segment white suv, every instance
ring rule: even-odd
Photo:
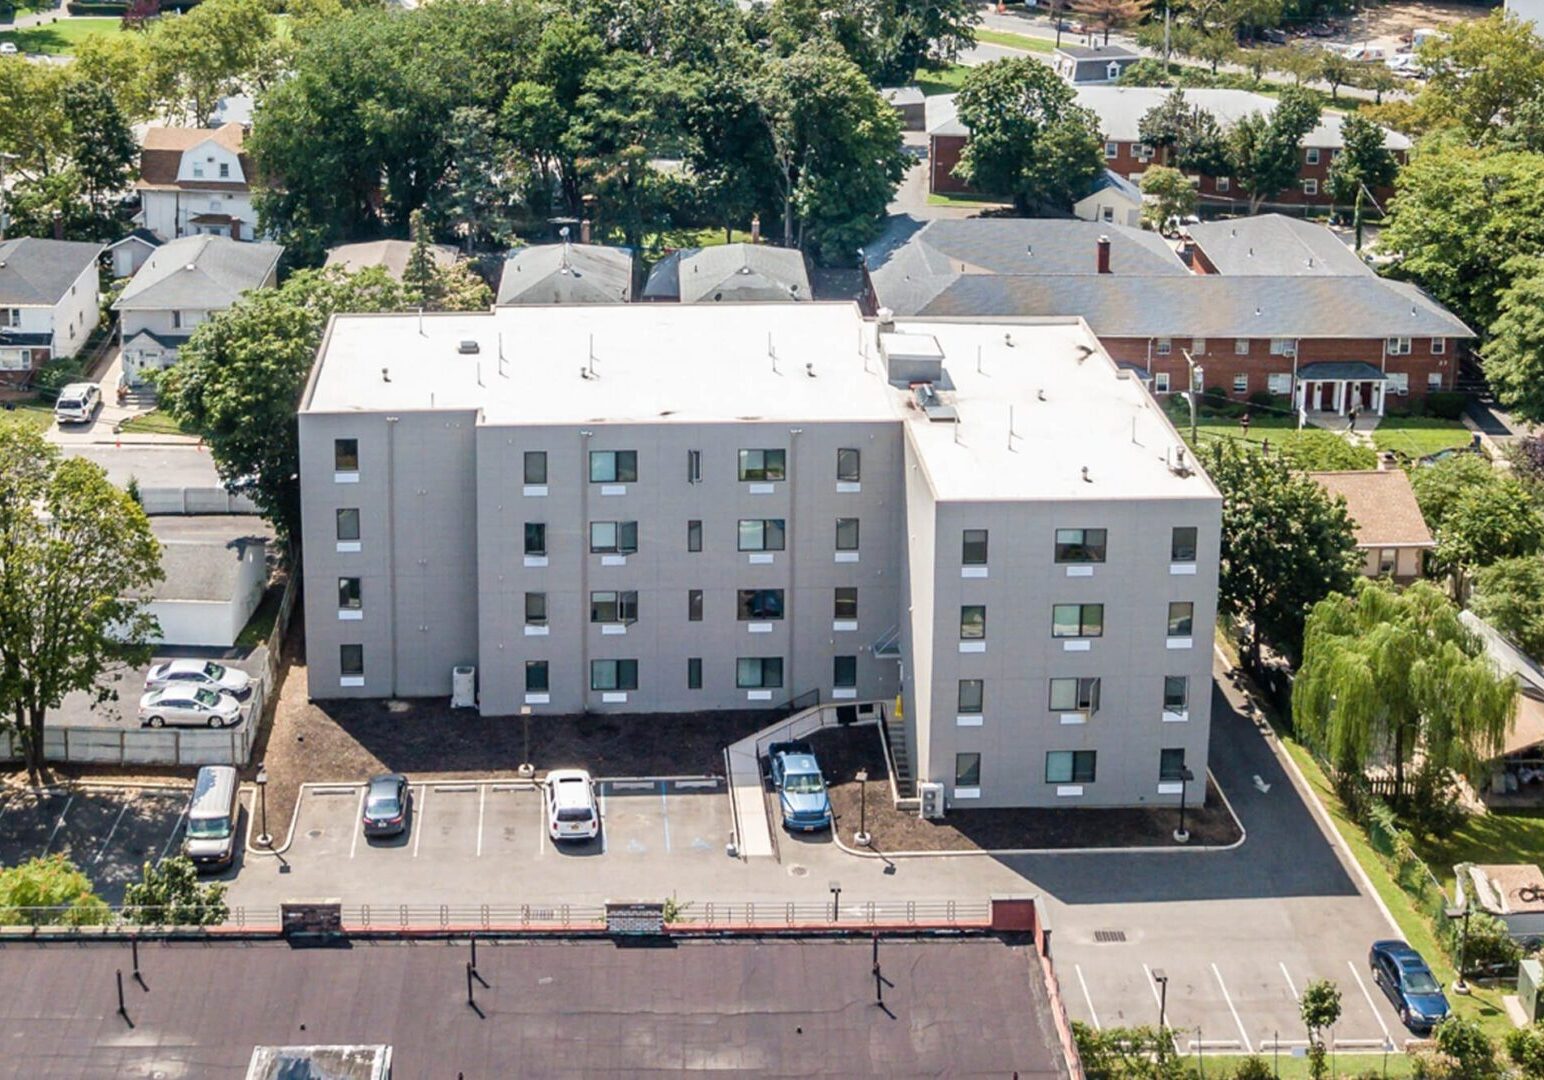
[[[586,771],[575,769],[561,769],[548,772],[544,787],[544,799],[549,837],[554,841],[576,840],[580,841],[593,839],[598,835],[601,823],[591,779]]]
[[[56,402],[54,413],[56,422],[60,424],[75,422],[80,423],[91,422],[102,402],[100,387],[96,383],[70,383],[62,389]]]

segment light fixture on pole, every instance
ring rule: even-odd
[[[839,921],[839,911],[840,897],[842,890],[840,882],[833,880],[829,882],[828,888],[833,898],[833,923]]]
[[[1161,1037],[1166,1027],[1166,1001],[1168,977],[1164,969],[1153,969],[1152,978],[1159,988],[1160,1000],[1159,1031]]]
[[[860,823],[859,828],[854,838],[856,844],[861,847],[868,847],[871,843],[871,837],[866,828],[866,787],[869,777],[867,769],[859,769],[854,776],[860,791]]]
[[[273,839],[269,832],[266,814],[266,788],[268,781],[265,762],[260,762],[255,780],[258,788],[260,813],[260,834],[257,838],[257,845],[272,849]]]
[[[1471,992],[1465,977],[1468,928],[1469,924],[1470,907],[1466,901],[1461,905],[1446,906],[1443,912],[1448,919],[1462,919],[1460,944],[1457,963],[1457,976],[1452,988],[1455,993],[1466,996]]]
[[[1178,828],[1173,832],[1173,838],[1176,843],[1188,843],[1190,835],[1185,825],[1185,817],[1188,783],[1194,780],[1194,774],[1188,766],[1183,766],[1179,773],[1181,785]]]
[[[532,711],[530,705],[522,705],[520,710],[523,726],[523,759],[517,770],[518,774],[523,778],[528,779],[534,776],[535,768],[531,761],[530,748],[530,722]]]

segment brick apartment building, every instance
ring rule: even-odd
[[[1105,141],[1105,167],[1134,181],[1153,163],[1163,163],[1162,152],[1141,142],[1139,131],[1141,118],[1173,92],[1170,88],[1092,85],[1076,87],[1076,102],[1096,114]],[[1343,145],[1341,112],[1324,112],[1318,125],[1304,139],[1297,186],[1278,193],[1266,206],[1332,206],[1328,180],[1331,163]],[[953,94],[927,98],[927,129],[929,140],[930,190],[935,193],[969,193],[972,189],[952,174],[970,134],[958,117]],[[1213,114],[1224,127],[1253,112],[1269,114],[1275,107],[1275,99],[1243,89],[1185,89],[1186,101]],[[1230,177],[1196,176],[1200,200],[1219,209],[1247,208],[1248,197],[1239,192]],[[1411,145],[1403,135],[1387,130],[1384,145],[1402,163]],[[1373,194],[1381,203],[1393,195],[1392,189],[1377,189]]]
[[[1327,229],[1277,214],[1194,226],[1178,252],[1153,233],[1106,223],[1039,219],[934,221],[906,236],[898,229],[872,251],[866,267],[870,305],[909,317],[1082,316],[1114,360],[1140,372],[1159,395],[1187,386],[1187,352],[1202,370],[1201,383],[1240,399],[1259,391],[1290,396],[1295,406],[1344,414],[1353,407],[1380,414],[1395,402],[1453,388],[1461,345],[1474,334],[1459,319],[1414,285],[1380,278]]]

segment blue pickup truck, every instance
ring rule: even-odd
[[[778,794],[784,827],[791,831],[812,832],[830,828],[832,824],[832,814],[825,781],[811,747],[806,741],[772,743],[768,749],[772,779]]]

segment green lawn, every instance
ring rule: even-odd
[[[81,41],[90,36],[122,33],[121,20],[115,17],[84,17],[80,18],[61,18],[55,22],[23,29],[0,32],[0,41],[14,42],[22,53],[70,54]]]
[[[267,588],[260,603],[239,635],[235,643],[236,647],[250,649],[266,644],[273,631],[276,622],[283,593],[283,585],[275,583]]]
[[[1385,1056],[1381,1054],[1358,1053],[1334,1055],[1332,1076],[1351,1077],[1371,1070],[1380,1077],[1403,1078],[1412,1076],[1411,1060],[1404,1053],[1396,1051],[1386,1056],[1387,1067],[1385,1072]],[[1198,1077],[1231,1076],[1246,1059],[1242,1056],[1206,1053],[1204,1061],[1194,1056],[1184,1059]],[[1278,1055],[1263,1053],[1259,1054],[1272,1068],[1273,1076],[1285,1080],[1310,1080],[1311,1074],[1307,1057],[1294,1057],[1285,1050]],[[1303,1038],[1300,1033],[1290,1037]]]
[[[1460,421],[1426,417],[1385,417],[1373,433],[1373,441],[1378,449],[1399,451],[1414,459],[1446,449],[1467,446],[1471,440],[1471,433]]]
[[[995,199],[974,194],[968,195],[945,193],[929,193],[927,200],[928,205],[986,209],[1000,207],[1011,203],[1010,199]]]
[[[962,85],[965,77],[971,69],[966,65],[955,64],[941,70],[934,70],[919,68],[914,77],[913,82],[922,89],[925,96],[945,95],[958,92]]]
[[[40,431],[46,430],[53,424],[53,411],[50,405],[30,401],[28,402],[14,402],[14,409],[0,409],[0,422],[10,422],[26,424]]]
[[[1010,32],[978,27],[974,33],[978,42],[985,43],[1037,53],[1050,54],[1054,51],[1054,43],[1047,39]]]
[[[1544,810],[1517,809],[1467,817],[1454,829],[1441,836],[1423,836],[1414,838],[1413,846],[1451,895],[1454,865],[1463,862],[1484,864],[1519,863],[1544,864]]]
[[[155,410],[122,423],[121,431],[143,434],[172,434],[185,435],[198,433],[183,428],[167,413],[160,410]]]

